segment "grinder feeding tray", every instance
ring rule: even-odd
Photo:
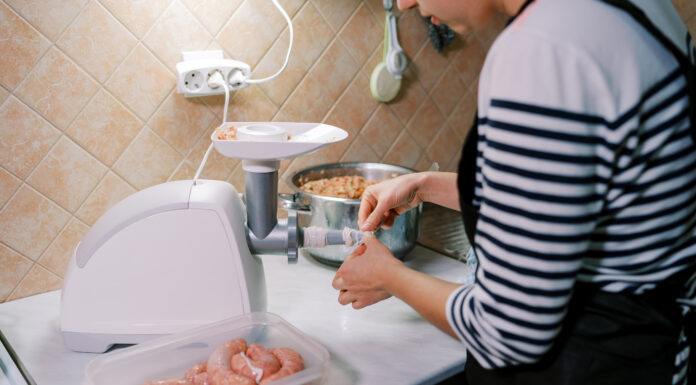
[[[231,183],[213,180],[187,180],[163,183],[134,193],[104,213],[77,246],[68,267],[61,296],[61,329],[66,345],[74,351],[104,352],[113,344],[133,344],[161,335],[172,333],[246,313],[266,310],[266,290],[262,261],[255,254],[287,254],[289,262],[296,261],[298,248],[310,241],[311,245],[344,243],[346,234],[333,230],[318,231],[299,228],[296,213],[309,207],[288,205],[288,219],[279,220],[276,215],[279,160],[305,154],[346,138],[348,134],[340,128],[318,123],[257,123],[234,122],[225,124],[211,136],[216,150],[227,157],[242,158],[245,172],[245,203]],[[234,126],[233,139],[218,139],[219,135]],[[358,241],[361,234],[356,231],[349,234],[349,240]]]

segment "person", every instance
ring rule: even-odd
[[[681,18],[668,0],[398,0],[399,9],[418,7],[422,15],[462,33],[484,27],[496,10],[515,16],[491,46],[479,77],[477,120],[464,145],[458,173],[428,172],[406,175],[368,187],[360,203],[359,224],[364,231],[390,227],[397,216],[427,201],[460,211],[479,263],[473,285],[451,283],[410,269],[372,235],[342,263],[332,282],[341,304],[360,309],[395,295],[437,327],[462,342],[468,352],[465,374],[470,384],[671,384],[687,380],[689,345],[694,324],[691,309],[696,283],[696,141],[693,59],[696,52]]]

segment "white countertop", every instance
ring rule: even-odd
[[[268,311],[279,315],[324,346],[330,352],[330,361],[324,383],[333,385],[348,384],[429,384],[436,383],[463,370],[466,357],[464,346],[430,324],[411,308],[399,300],[392,298],[361,310],[338,304],[337,293],[330,285],[336,270],[301,254],[297,265],[288,265],[286,257],[268,255],[263,258],[268,294]],[[76,385],[81,382],[85,365],[98,355],[68,351],[63,344],[59,329],[60,290],[6,303],[0,305],[0,328],[38,385]],[[405,258],[406,263],[413,268],[452,282],[463,282],[466,265],[419,246]]]

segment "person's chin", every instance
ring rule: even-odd
[[[462,24],[451,24],[453,25],[448,25],[452,30],[458,34],[463,35],[465,35],[471,32],[472,30],[469,26]]]

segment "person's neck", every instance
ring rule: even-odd
[[[526,0],[498,0],[498,10],[507,14],[510,16],[513,16],[517,14]]]

